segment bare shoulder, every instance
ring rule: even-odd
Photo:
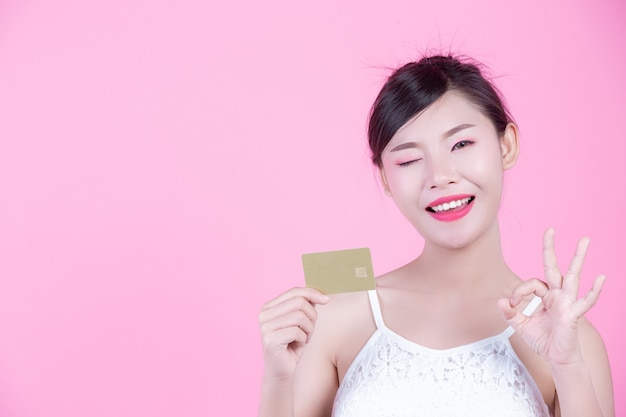
[[[331,347],[335,346],[335,350],[339,347],[344,345],[342,341],[346,334],[364,325],[373,324],[373,318],[371,317],[369,299],[367,292],[362,291],[329,295],[330,301],[325,305],[320,305],[317,309],[319,314],[314,337],[318,337],[329,338],[326,344]]]
[[[296,371],[295,384],[295,415],[300,416],[326,416],[331,414],[333,400],[340,383],[347,368],[354,358],[367,338],[367,333],[372,333],[375,326],[372,319],[368,319],[369,300],[367,292],[350,293],[331,295],[328,304],[316,306],[317,316],[315,327],[301,357]]]
[[[381,275],[376,278],[376,285],[377,289],[384,290],[388,288],[398,288],[402,287],[403,282],[411,281],[411,275],[409,271],[409,263],[398,268]]]
[[[319,308],[318,328],[314,337],[322,338],[330,358],[336,367],[338,382],[341,382],[350,365],[376,329],[375,323],[371,309],[368,293],[363,291],[332,295],[330,302]]]
[[[321,307],[328,310],[328,311],[349,309],[363,305],[363,303],[368,303],[368,293],[365,291],[360,291],[356,292],[350,292],[334,294],[329,294],[330,302],[323,306],[319,306]]]

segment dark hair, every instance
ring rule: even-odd
[[[497,89],[482,73],[478,64],[452,56],[435,55],[423,58],[419,61],[409,63],[396,70],[389,78],[381,90],[372,107],[370,115],[368,134],[373,163],[382,167],[381,153],[398,129],[416,115],[424,110],[448,91],[455,90],[462,93],[490,119],[499,134],[503,134],[508,123],[513,120]]]

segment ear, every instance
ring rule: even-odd
[[[514,123],[510,122],[506,127],[503,135],[500,139],[501,152],[502,158],[503,169],[506,170],[513,167],[517,160],[519,152],[519,148],[518,131],[517,127]]]
[[[384,170],[384,167],[380,166],[379,168],[379,172],[385,193],[386,195],[391,197],[391,193],[386,177]]]

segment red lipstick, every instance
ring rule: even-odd
[[[437,199],[430,203],[426,210],[436,220],[448,222],[455,221],[460,219],[469,213],[473,206],[474,196],[470,195],[451,195],[453,196],[448,196]]]

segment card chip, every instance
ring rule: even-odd
[[[355,267],[355,277],[358,278],[367,278],[368,276],[366,267]]]

